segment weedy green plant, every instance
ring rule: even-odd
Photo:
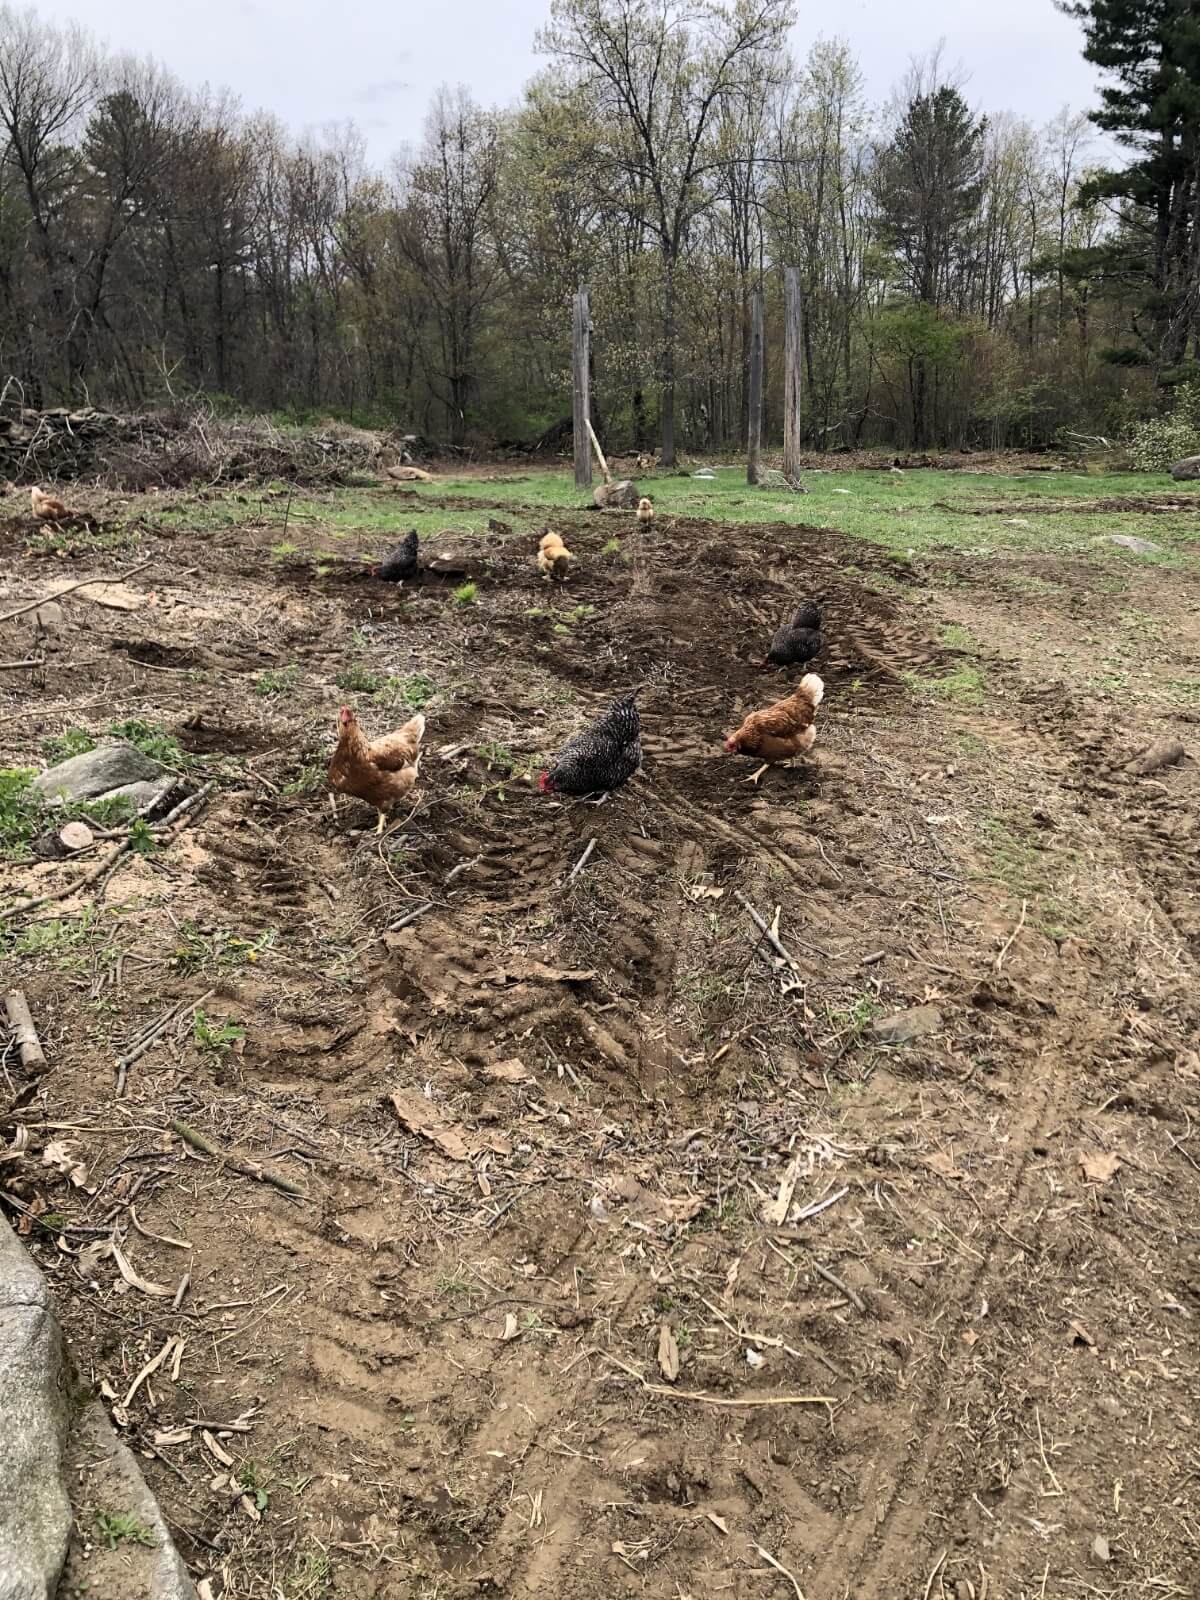
[[[182,748],[175,737],[168,733],[161,725],[134,718],[119,722],[110,723],[108,730],[110,736],[123,739],[163,766],[181,772],[193,764],[193,760]]]
[[[475,603],[478,592],[478,585],[473,582],[467,582],[452,591],[452,596],[457,605],[466,606]]]
[[[95,737],[88,731],[78,727],[69,727],[57,735],[52,736],[43,741],[43,749],[49,764],[54,765],[78,755],[89,752],[95,748]]]
[[[293,663],[280,668],[266,670],[257,677],[254,684],[255,693],[262,697],[276,697],[291,693],[300,683],[303,671],[299,665]]]
[[[282,1594],[286,1600],[322,1600],[328,1591],[332,1576],[331,1560],[326,1552],[316,1547],[308,1547],[298,1556],[282,1581]]]
[[[383,685],[385,680],[362,665],[355,663],[341,671],[335,678],[335,682],[338,687],[351,692],[374,695]]]
[[[24,768],[0,768],[0,856],[10,859],[20,858],[27,854],[26,845],[39,831],[42,810],[35,791],[30,788],[30,781],[34,775],[34,769]]]
[[[951,673],[940,677],[933,677],[910,671],[901,673],[902,679],[914,693],[925,698],[947,701],[955,701],[965,704],[978,704],[983,700],[986,684],[986,679],[983,670],[975,664],[964,664]]]
[[[121,1541],[149,1548],[155,1548],[155,1541],[151,1530],[140,1522],[132,1512],[110,1512],[98,1508],[93,1515],[98,1536],[110,1551],[115,1551]]]
[[[311,794],[320,790],[326,782],[327,768],[322,762],[304,762],[298,769],[295,777],[283,785],[282,792],[285,796],[298,796]]]
[[[156,852],[160,847],[148,823],[143,819],[139,818],[134,821],[129,830],[130,847],[136,853],[143,856],[148,856]]]
[[[13,956],[68,958],[83,947],[90,947],[100,942],[105,936],[100,924],[101,914],[95,907],[88,907],[79,917],[57,918],[31,922],[18,932],[12,931],[10,949]]]
[[[625,558],[625,552],[620,540],[614,537],[607,540],[601,548],[600,554],[607,558]]]
[[[180,973],[191,973],[211,966],[228,967],[257,964],[261,954],[273,945],[277,936],[276,930],[270,927],[251,941],[221,929],[203,933],[192,921],[185,921],[179,929],[179,942],[170,954],[169,961],[173,970]]]
[[[210,1020],[202,1010],[197,1010],[193,1019],[193,1039],[200,1047],[219,1053],[228,1049],[246,1037],[246,1029],[232,1018]]]
[[[238,1468],[237,1481],[243,1491],[252,1501],[260,1514],[266,1511],[270,1506],[272,1480],[268,1470],[250,1457]]]
[[[417,673],[404,678],[390,678],[385,688],[389,693],[391,698],[398,698],[406,705],[415,711],[423,708],[437,692],[437,686],[433,679],[422,673]]]

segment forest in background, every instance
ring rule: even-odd
[[[544,63],[516,107],[488,109],[459,88],[434,93],[421,146],[374,172],[353,125],[302,137],[216,91],[193,92],[155,62],[104,53],[81,29],[57,30],[31,12],[0,5],[0,372],[7,404],[93,403],[139,409],[196,390],[224,404],[387,424],[460,446],[562,440],[570,431],[570,297],[584,283],[592,294],[595,417],[611,443],[643,449],[737,450],[746,440],[750,295],[763,289],[767,322],[766,438],[778,437],[782,408],[782,267],[800,268],[804,308],[804,432],[811,447],[1036,446],[1079,436],[1125,437],[1138,419],[1195,399],[1200,356],[1200,21],[1190,0],[1086,0],[1064,6],[1079,18],[1081,50],[1103,71],[1099,106],[1090,116],[1064,108],[1040,128],[1011,115],[982,117],[936,52],[912,62],[886,105],[869,104],[851,46],[822,38],[801,61],[790,55],[791,0],[738,0],[683,9],[674,0],[553,0],[537,45]]]

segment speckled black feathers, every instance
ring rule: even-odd
[[[402,542],[387,554],[376,569],[376,575],[385,581],[398,582],[410,578],[416,573],[418,564],[418,534],[414,527]]]
[[[543,791],[580,795],[614,790],[628,781],[637,771],[641,763],[640,720],[633,693],[614,702],[598,720],[566,743],[542,779]]]

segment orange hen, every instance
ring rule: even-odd
[[[352,708],[342,706],[339,715],[339,737],[328,772],[328,780],[332,790],[360,799],[375,807],[379,814],[377,831],[382,833],[389,813],[411,790],[418,776],[421,743],[426,725],[426,718],[419,713],[397,730],[368,743]],[[336,816],[336,801],[330,796]]]
[[[815,717],[824,693],[823,681],[817,674],[804,675],[794,693],[763,710],[749,714],[737,730],[726,738],[724,746],[726,751],[758,758],[763,764],[748,780],[756,784],[770,766],[811,751],[816,739]]]
[[[59,521],[76,515],[63,501],[47,494],[36,486],[32,486],[30,491],[32,512],[35,517],[47,521]]]

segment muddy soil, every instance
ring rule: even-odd
[[[36,764],[46,735],[136,717],[170,730],[213,795],[163,850],[126,856],[109,879],[21,920],[6,961],[39,1023],[51,1068],[38,1079],[4,1056],[4,1191],[59,1296],[83,1379],[102,1392],[161,1499],[183,1556],[213,1596],[400,1600],[404,1597],[1027,1597],[1199,1596],[1200,1021],[1197,778],[1192,760],[1135,779],[1124,763],[1163,732],[1196,747],[1195,714],[1172,696],[1126,704],[1074,672],[1073,638],[1108,615],[1103,566],[1008,573],[963,561],[951,589],[872,556],[886,595],[846,574],[863,550],[827,531],[667,519],[643,538],[630,516],[556,517],[578,560],[565,587],[540,582],[528,532],[435,541],[457,571],[383,589],[354,562],[270,557],[280,529],[143,532],[139,611],[64,601],[41,667],[0,678],[3,764]],[[808,593],[826,600],[825,697],[815,758],[751,785],[720,737],[787,680],[756,665],[771,627]],[[412,803],[380,841],[365,806],[331,812],[320,782],[341,700],[383,732],[427,696],[427,752]],[[530,777],[612,694],[641,685],[645,770],[604,804],[547,802]],[[1135,596],[1195,671],[1198,585],[1188,574],[1145,567]],[[966,614],[988,657],[987,690],[959,695],[942,625]],[[63,566],[28,553],[16,523],[2,537],[13,607]],[[116,1059],[145,1026],[185,1001],[184,1011],[114,1090]],[[0,866],[3,894],[65,885],[77,866]],[[913,1039],[879,1043],[876,1023],[918,1007]],[[82,551],[72,575],[122,571],[119,557]],[[761,938],[739,896],[776,925],[788,962]],[[25,621],[2,629],[5,659],[36,643]],[[197,1150],[172,1124],[194,1130],[232,1161]],[[102,1248],[114,1232],[135,1283]]]

